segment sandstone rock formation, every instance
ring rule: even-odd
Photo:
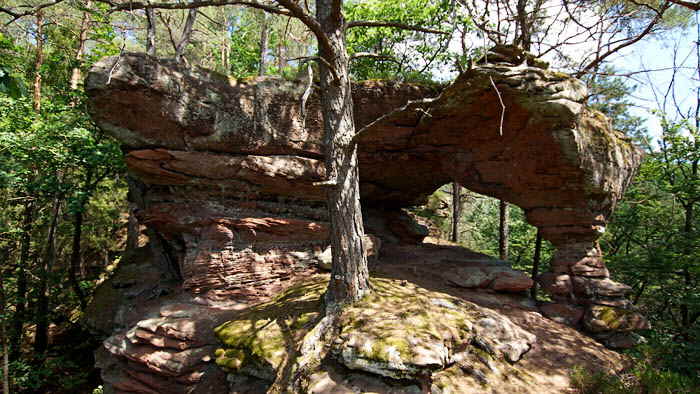
[[[135,180],[131,189],[140,222],[150,227],[154,258],[160,265],[161,275],[170,277],[193,300],[211,306],[233,297],[238,300],[271,296],[292,280],[316,273],[328,244],[328,225],[324,191],[313,183],[324,179],[321,115],[317,91],[302,103],[301,97],[309,82],[264,78],[236,81],[205,70],[184,67],[136,53],[101,60],[90,72],[85,86],[93,104],[93,117],[99,126],[123,143],[126,162]],[[481,65],[467,71],[445,89],[387,82],[361,82],[352,87],[359,138],[360,185],[367,229],[386,243],[419,243],[427,233],[400,210],[421,203],[438,187],[453,180],[477,192],[503,199],[524,208],[528,219],[557,249],[552,262],[553,271],[539,278],[556,303],[542,311],[556,320],[585,327],[608,338],[622,327],[645,328],[646,321],[623,299],[629,288],[611,281],[596,240],[641,160],[641,152],[602,115],[585,107],[586,87],[578,80],[534,66],[501,59],[502,63]],[[142,345],[186,351],[189,345],[142,320],[168,318],[157,314],[124,321],[119,334],[106,343],[111,354],[187,383],[199,362],[168,370],[135,355]],[[519,291],[532,285],[516,273],[504,272],[485,281],[490,289]],[[623,319],[601,320],[600,306]]]

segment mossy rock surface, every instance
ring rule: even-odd
[[[320,299],[326,288],[326,280],[314,280],[291,288],[281,294],[272,301],[251,308],[241,313],[238,317],[215,328],[215,333],[225,347],[216,350],[216,363],[226,371],[247,374],[263,379],[272,380],[277,369],[283,364],[291,349],[295,348],[304,336],[316,323],[321,305]]]
[[[441,370],[473,353],[484,353],[493,360],[516,362],[529,348],[535,337],[516,326],[505,317],[473,303],[439,292],[431,291],[406,281],[386,279],[372,279],[372,294],[346,309],[341,320],[341,332],[333,351],[343,364],[352,369],[358,369],[392,378],[412,378],[428,375]]]
[[[649,329],[650,325],[647,319],[637,311],[609,306],[595,305],[588,309],[584,317],[584,324],[587,329],[593,333],[614,332],[627,332],[639,330]]]
[[[472,303],[443,293],[427,290],[407,281],[387,279],[371,279],[372,291],[368,296],[344,310],[339,320],[339,335],[333,343],[330,354],[345,367],[395,379],[417,379],[444,369],[458,361],[470,359],[467,355],[472,354],[478,359],[492,360],[497,365],[517,361],[529,348],[535,337],[516,326],[505,317]],[[214,329],[225,346],[216,351],[216,363],[230,373],[246,374],[271,381],[290,354],[294,354],[304,336],[318,320],[322,296],[326,286],[326,280],[315,280],[291,288],[272,301],[243,312],[235,319]]]

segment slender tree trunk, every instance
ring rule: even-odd
[[[85,50],[85,44],[87,40],[87,35],[89,30],[90,20],[90,14],[87,12],[83,12],[80,26],[79,35],[78,48],[76,54],[76,66],[72,70],[70,82],[70,86],[73,91],[77,89],[82,78],[81,71],[82,62]],[[85,4],[85,8],[90,8],[93,1],[89,0]]]
[[[533,265],[531,275],[531,277],[534,283],[530,290],[532,299],[536,299],[537,289],[537,283],[536,279],[539,274],[539,269],[541,257],[542,237],[541,230],[538,228],[536,236],[535,247],[533,261]]]
[[[279,41],[277,47],[277,66],[280,73],[282,73],[287,64],[285,57],[286,52],[285,47],[284,41],[284,37],[282,37]]]
[[[175,62],[182,63],[185,50],[190,41],[196,19],[198,12],[198,8],[193,8],[189,10],[184,29],[183,30],[181,39],[176,48]]]
[[[52,219],[47,237],[47,243],[45,255],[41,262],[39,272],[39,283],[37,291],[36,333],[35,331],[34,351],[38,354],[42,354],[46,351],[48,346],[49,306],[49,301],[48,286],[49,276],[53,267],[55,259],[55,236],[60,210],[61,201],[57,195],[54,199]]]
[[[33,97],[33,107],[35,112],[40,112],[41,108],[41,94],[42,80],[41,69],[44,59],[43,46],[44,42],[43,33],[43,12],[39,10],[36,14],[36,53],[34,67]]]
[[[225,75],[230,75],[229,55],[230,57],[230,37],[228,32],[226,30],[222,41],[221,54],[221,59],[223,71]]]
[[[461,186],[458,182],[453,182],[452,185],[452,228],[451,241],[456,243],[459,242],[459,221],[461,214]]]
[[[156,17],[154,9],[149,8],[145,10],[147,21],[146,51],[147,54],[154,57],[157,56],[156,37]]]
[[[266,57],[268,50],[268,42],[269,44],[268,35],[268,28],[267,24],[269,19],[266,12],[262,12],[260,20],[261,29],[259,47],[259,52],[260,58],[259,62],[258,75],[263,77],[266,73],[266,68],[267,62]]]
[[[137,248],[140,234],[139,228],[139,224],[135,214],[136,205],[131,201],[129,201],[129,213],[128,220],[127,233],[126,250],[131,250]]]
[[[500,220],[499,229],[499,253],[500,259],[504,260],[508,260],[508,249],[509,227],[509,211],[507,202],[503,200],[500,200],[499,207],[499,216]]]
[[[92,168],[88,168],[86,172],[84,184],[77,209],[74,215],[73,228],[73,233],[71,257],[69,272],[69,280],[72,286],[76,296],[79,300],[81,310],[84,310],[86,306],[86,297],[80,286],[78,275],[81,265],[81,254],[82,226],[85,207],[90,198],[92,187],[94,180],[93,174],[94,172]]]
[[[85,295],[80,286],[77,273],[80,269],[81,261],[81,241],[83,217],[83,210],[84,204],[82,203],[74,215],[71,260],[69,272],[69,280],[79,301],[81,310],[84,310],[86,306],[86,300]]]
[[[317,19],[328,39],[328,45],[320,44],[320,55],[326,62],[320,62],[321,99],[324,125],[324,136],[327,177],[336,184],[329,188],[327,202],[331,224],[332,264],[331,278],[326,296],[327,305],[332,306],[358,300],[369,291],[367,260],[363,250],[362,238],[364,231],[360,205],[359,182],[356,145],[351,144],[355,131],[350,81],[348,71],[348,55],[345,47],[344,20],[337,0],[317,0],[316,6]]]
[[[4,281],[0,279],[0,308],[2,308],[2,317],[0,320],[0,345],[2,346],[2,350],[3,386],[3,394],[10,394],[9,387],[9,355],[8,330],[7,322],[9,317],[7,313],[8,310],[7,299],[4,286]],[[5,247],[0,252],[0,263],[2,278],[8,278],[9,270],[4,268],[11,252],[11,247]]]
[[[33,199],[25,202],[23,216],[20,256],[17,275],[17,292],[15,308],[15,314],[10,341],[10,357],[13,361],[19,359],[21,355],[21,346],[24,329],[24,324],[27,319],[27,299],[28,281],[26,267],[29,259],[32,227],[33,227],[34,205]]]

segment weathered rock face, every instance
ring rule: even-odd
[[[137,53],[100,60],[89,73],[85,88],[93,101],[93,116],[98,125],[123,143],[126,163],[136,180],[131,194],[139,208],[138,219],[153,230],[156,259],[171,267],[172,275],[192,297],[209,301],[231,296],[246,297],[269,296],[290,279],[314,274],[324,261],[329,227],[325,205],[325,190],[313,184],[324,179],[321,113],[317,91],[302,103],[307,82],[267,78],[235,81],[207,71],[186,68]],[[474,191],[506,200],[523,208],[530,223],[540,228],[544,237],[558,247],[552,262],[553,271],[539,278],[555,301],[548,314],[608,336],[620,327],[644,328],[646,323],[623,298],[630,288],[611,281],[596,240],[641,160],[641,153],[601,115],[585,107],[586,89],[580,81],[556,72],[505,62],[481,65],[468,71],[443,90],[413,85],[376,82],[358,83],[353,88],[355,123],[362,132],[359,141],[360,184],[367,228],[385,242],[419,243],[427,233],[400,210],[420,203],[439,186],[454,180]],[[477,285],[499,291],[522,291],[533,284],[516,272],[491,269]],[[109,352],[129,360],[135,345],[177,343],[177,339],[148,339],[147,330],[137,325],[132,336],[115,337]],[[602,326],[598,307],[614,308],[622,320]],[[467,282],[473,282],[475,272],[462,274]]]
[[[302,107],[301,99],[306,83],[273,79],[231,81],[209,72],[159,62],[144,55],[133,54],[98,62],[88,77],[87,88],[94,101],[94,116],[99,125],[124,143],[127,150],[126,161],[133,174],[146,184],[140,216],[143,222],[159,231],[171,242],[186,287],[198,292],[216,288],[239,288],[274,281],[314,265],[328,237],[323,189],[312,184],[324,178],[318,94],[313,94]],[[358,84],[353,88],[357,128],[366,127],[360,139],[359,156],[363,205],[386,210],[387,226],[396,228],[400,238],[406,239],[400,220],[395,219],[397,209],[419,203],[440,185],[455,180],[475,191],[510,201],[524,209],[528,217],[558,249],[551,264],[558,280],[542,277],[543,285],[561,302],[622,306],[620,285],[610,283],[596,239],[641,160],[641,153],[600,114],[590,111],[584,104],[586,90],[581,82],[564,75],[525,65],[517,66],[505,63],[487,64],[468,71],[440,93],[420,86],[373,83]]]

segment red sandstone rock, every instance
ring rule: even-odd
[[[491,287],[493,290],[506,292],[517,292],[524,291],[531,288],[534,283],[527,275],[521,272],[506,272],[497,276],[492,283]]]
[[[571,326],[575,326],[582,320],[584,313],[584,308],[575,306],[569,304],[553,303],[548,303],[540,306],[539,308],[543,315],[557,322]]]
[[[646,318],[638,312],[628,309],[617,308],[608,306],[601,306],[595,305],[588,308],[584,316],[583,321],[585,327],[593,333],[614,332],[625,332],[648,329],[650,328],[650,324]]]
[[[573,290],[571,278],[569,275],[558,274],[554,273],[544,273],[537,278],[543,289],[553,295],[566,297],[572,294],[572,290]]]

